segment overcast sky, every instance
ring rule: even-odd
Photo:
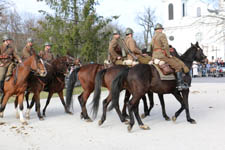
[[[138,25],[136,17],[137,13],[141,13],[143,12],[145,8],[150,7],[154,9],[158,7],[158,9],[161,2],[161,0],[98,0],[99,4],[96,8],[98,14],[107,17],[118,15],[120,16],[118,20],[114,23],[116,23],[123,26],[124,28],[129,27],[133,28],[135,32],[141,32],[142,28]],[[38,10],[42,9],[43,10],[50,10],[48,6],[46,6],[45,2],[38,2],[35,0],[11,0],[15,5],[16,10],[22,15],[26,15],[28,11],[28,13],[33,13],[31,14],[39,15]],[[156,10],[156,15],[160,17],[160,12],[158,11],[159,9]]]

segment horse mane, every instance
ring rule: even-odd
[[[192,55],[189,54],[193,53],[193,49],[194,50],[192,45],[189,49],[188,47],[188,51],[187,49],[186,52],[183,54],[182,54],[180,58],[183,60],[185,60]]]

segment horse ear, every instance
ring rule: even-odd
[[[198,40],[195,45],[198,46],[199,46]]]
[[[194,46],[191,42],[191,47],[195,47]]]

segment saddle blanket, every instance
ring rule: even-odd
[[[174,74],[164,75],[158,66],[154,64],[152,64],[157,70],[160,76],[160,79],[163,80],[176,80],[175,75]]]

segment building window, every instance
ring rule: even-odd
[[[185,17],[186,15],[186,7],[184,2],[182,5],[182,16]]]
[[[197,9],[197,17],[201,17],[201,8],[199,6]]]
[[[173,4],[170,3],[168,7],[169,13],[169,20],[173,20],[174,19],[173,10]]]

